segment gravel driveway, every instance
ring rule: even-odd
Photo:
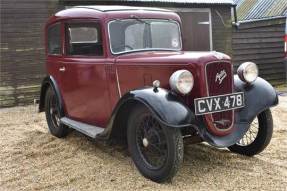
[[[120,147],[113,147],[95,143],[79,133],[73,131],[66,139],[58,139],[49,134],[43,112],[39,114],[33,106],[12,108],[0,110],[0,190],[99,190],[212,190],[287,190],[287,97],[280,97],[280,105],[272,110],[275,124],[273,138],[268,148],[262,153],[254,157],[246,157],[233,154],[225,149],[216,149],[205,144],[189,145],[185,147],[184,163],[172,183],[157,184],[142,177],[133,164],[126,150]]]

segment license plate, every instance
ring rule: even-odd
[[[227,94],[223,95],[206,97],[202,98],[198,98],[194,100],[195,109],[195,113],[196,115],[200,115],[219,112],[230,110],[231,110],[244,107],[244,93],[242,92],[237,92],[239,93]]]

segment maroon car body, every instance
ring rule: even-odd
[[[119,122],[128,119],[128,109],[123,111],[121,108],[127,100],[134,99],[145,104],[158,119],[166,125],[176,128],[193,128],[192,137],[199,137],[201,141],[206,141],[212,145],[220,147],[228,147],[238,142],[247,131],[252,120],[262,111],[278,103],[277,96],[271,85],[259,77],[253,84],[246,84],[233,74],[233,67],[230,57],[222,53],[213,51],[209,52],[187,52],[182,50],[178,41],[174,44],[180,48],[175,50],[142,50],[113,53],[111,45],[111,35],[109,29],[109,22],[128,19],[138,19],[140,23],[144,23],[143,19],[167,20],[182,25],[179,16],[173,12],[159,9],[112,6],[107,7],[91,6],[89,7],[77,7],[61,11],[50,18],[46,26],[46,65],[48,76],[43,82],[41,93],[40,111],[45,111],[45,97],[48,86],[53,87],[59,101],[61,118],[65,117],[80,124],[85,124],[105,129],[100,133],[106,137],[110,137]],[[69,42],[69,26],[85,25],[85,24],[98,26],[99,43],[100,49],[94,49],[102,53],[99,55],[69,55]],[[218,112],[212,112],[201,115],[195,115],[195,99],[216,96],[227,95],[243,91],[245,106]],[[194,84],[191,92],[185,95],[176,93],[171,89],[169,80],[172,74],[179,70],[186,70],[192,73],[194,80]],[[61,46],[58,55],[49,53],[49,36],[48,31],[55,25],[59,25],[60,35],[59,39]],[[256,101],[256,94],[266,95],[266,99],[260,103]],[[152,87],[155,80],[160,81],[160,87],[156,86]],[[159,104],[161,98],[168,105]],[[127,116],[123,117],[125,111]],[[130,49],[125,46],[125,50]]]
[[[198,97],[203,97],[224,94],[233,92],[233,75],[229,75],[225,89],[215,87],[214,90],[207,90],[205,68],[207,64],[219,60],[213,52],[186,52],[180,51],[176,52],[166,51],[157,52],[159,51],[140,52],[124,55],[117,56],[112,54],[109,48],[109,44],[108,39],[105,34],[108,34],[106,27],[102,27],[102,34],[104,53],[103,57],[81,56],[57,56],[47,54],[47,72],[52,75],[58,83],[62,95],[65,112],[69,117],[95,125],[106,127],[112,111],[121,96],[129,91],[140,87],[152,85],[153,80],[159,80],[164,88],[169,89],[169,78],[174,71],[185,68],[197,74],[195,77],[196,83],[192,93],[185,99],[192,100]],[[123,11],[111,11],[107,13],[85,8],[78,8],[60,12],[49,20],[47,27],[55,23],[60,22],[64,24],[67,22],[98,22],[104,26],[110,21],[119,18],[123,19],[130,18],[130,15],[137,15],[142,18],[165,19],[169,19],[174,20],[180,23],[180,19],[176,14],[169,12],[157,11],[153,12],[148,10],[139,14],[137,11],[128,11],[124,8]],[[230,58],[226,55],[222,55],[223,59],[219,62],[226,63],[226,66],[218,67],[212,66],[216,68],[215,73],[226,67],[229,74],[233,74]],[[209,123],[208,128],[216,134],[223,135],[229,132],[232,128],[226,131],[217,130],[211,123],[211,116],[207,115],[206,119]],[[81,89],[79,85],[84,78],[88,83]],[[116,76],[114,72],[117,68],[118,78],[120,86],[118,91]],[[67,70],[62,74],[59,70],[62,66]],[[84,106],[86,102],[92,103],[89,108]],[[65,37],[64,27],[63,25],[62,36]],[[62,38],[62,44],[65,45],[65,38]],[[108,81],[107,85],[98,82]],[[232,119],[231,114],[225,114]],[[160,64],[160,68],[155,66]],[[193,102],[189,102],[191,107]],[[103,108],[99,112],[98,108]],[[65,54],[65,48],[62,53]],[[210,87],[215,85],[211,83]],[[102,107],[103,105],[108,107]]]

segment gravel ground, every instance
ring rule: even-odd
[[[124,190],[238,190],[287,190],[287,114],[287,97],[280,97],[280,105],[272,110],[275,124],[273,138],[268,148],[262,153],[254,157],[246,157],[233,154],[225,149],[217,149],[204,144],[186,145],[183,165],[172,182],[164,184],[157,184],[142,177],[135,167],[126,150],[122,148],[108,146],[93,142],[79,133],[73,131],[66,139],[58,139],[49,134],[43,112],[39,114],[34,106],[0,109],[0,190]]]

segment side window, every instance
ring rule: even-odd
[[[103,54],[103,50],[101,37],[100,28],[98,24],[94,23],[82,23],[78,24],[70,24],[66,25],[66,36],[67,38],[66,51],[68,55],[76,55],[95,56],[102,56]]]
[[[48,30],[47,34],[48,36],[47,40],[48,46],[48,54],[54,55],[58,55],[61,54],[61,26],[60,22],[49,27]]]

